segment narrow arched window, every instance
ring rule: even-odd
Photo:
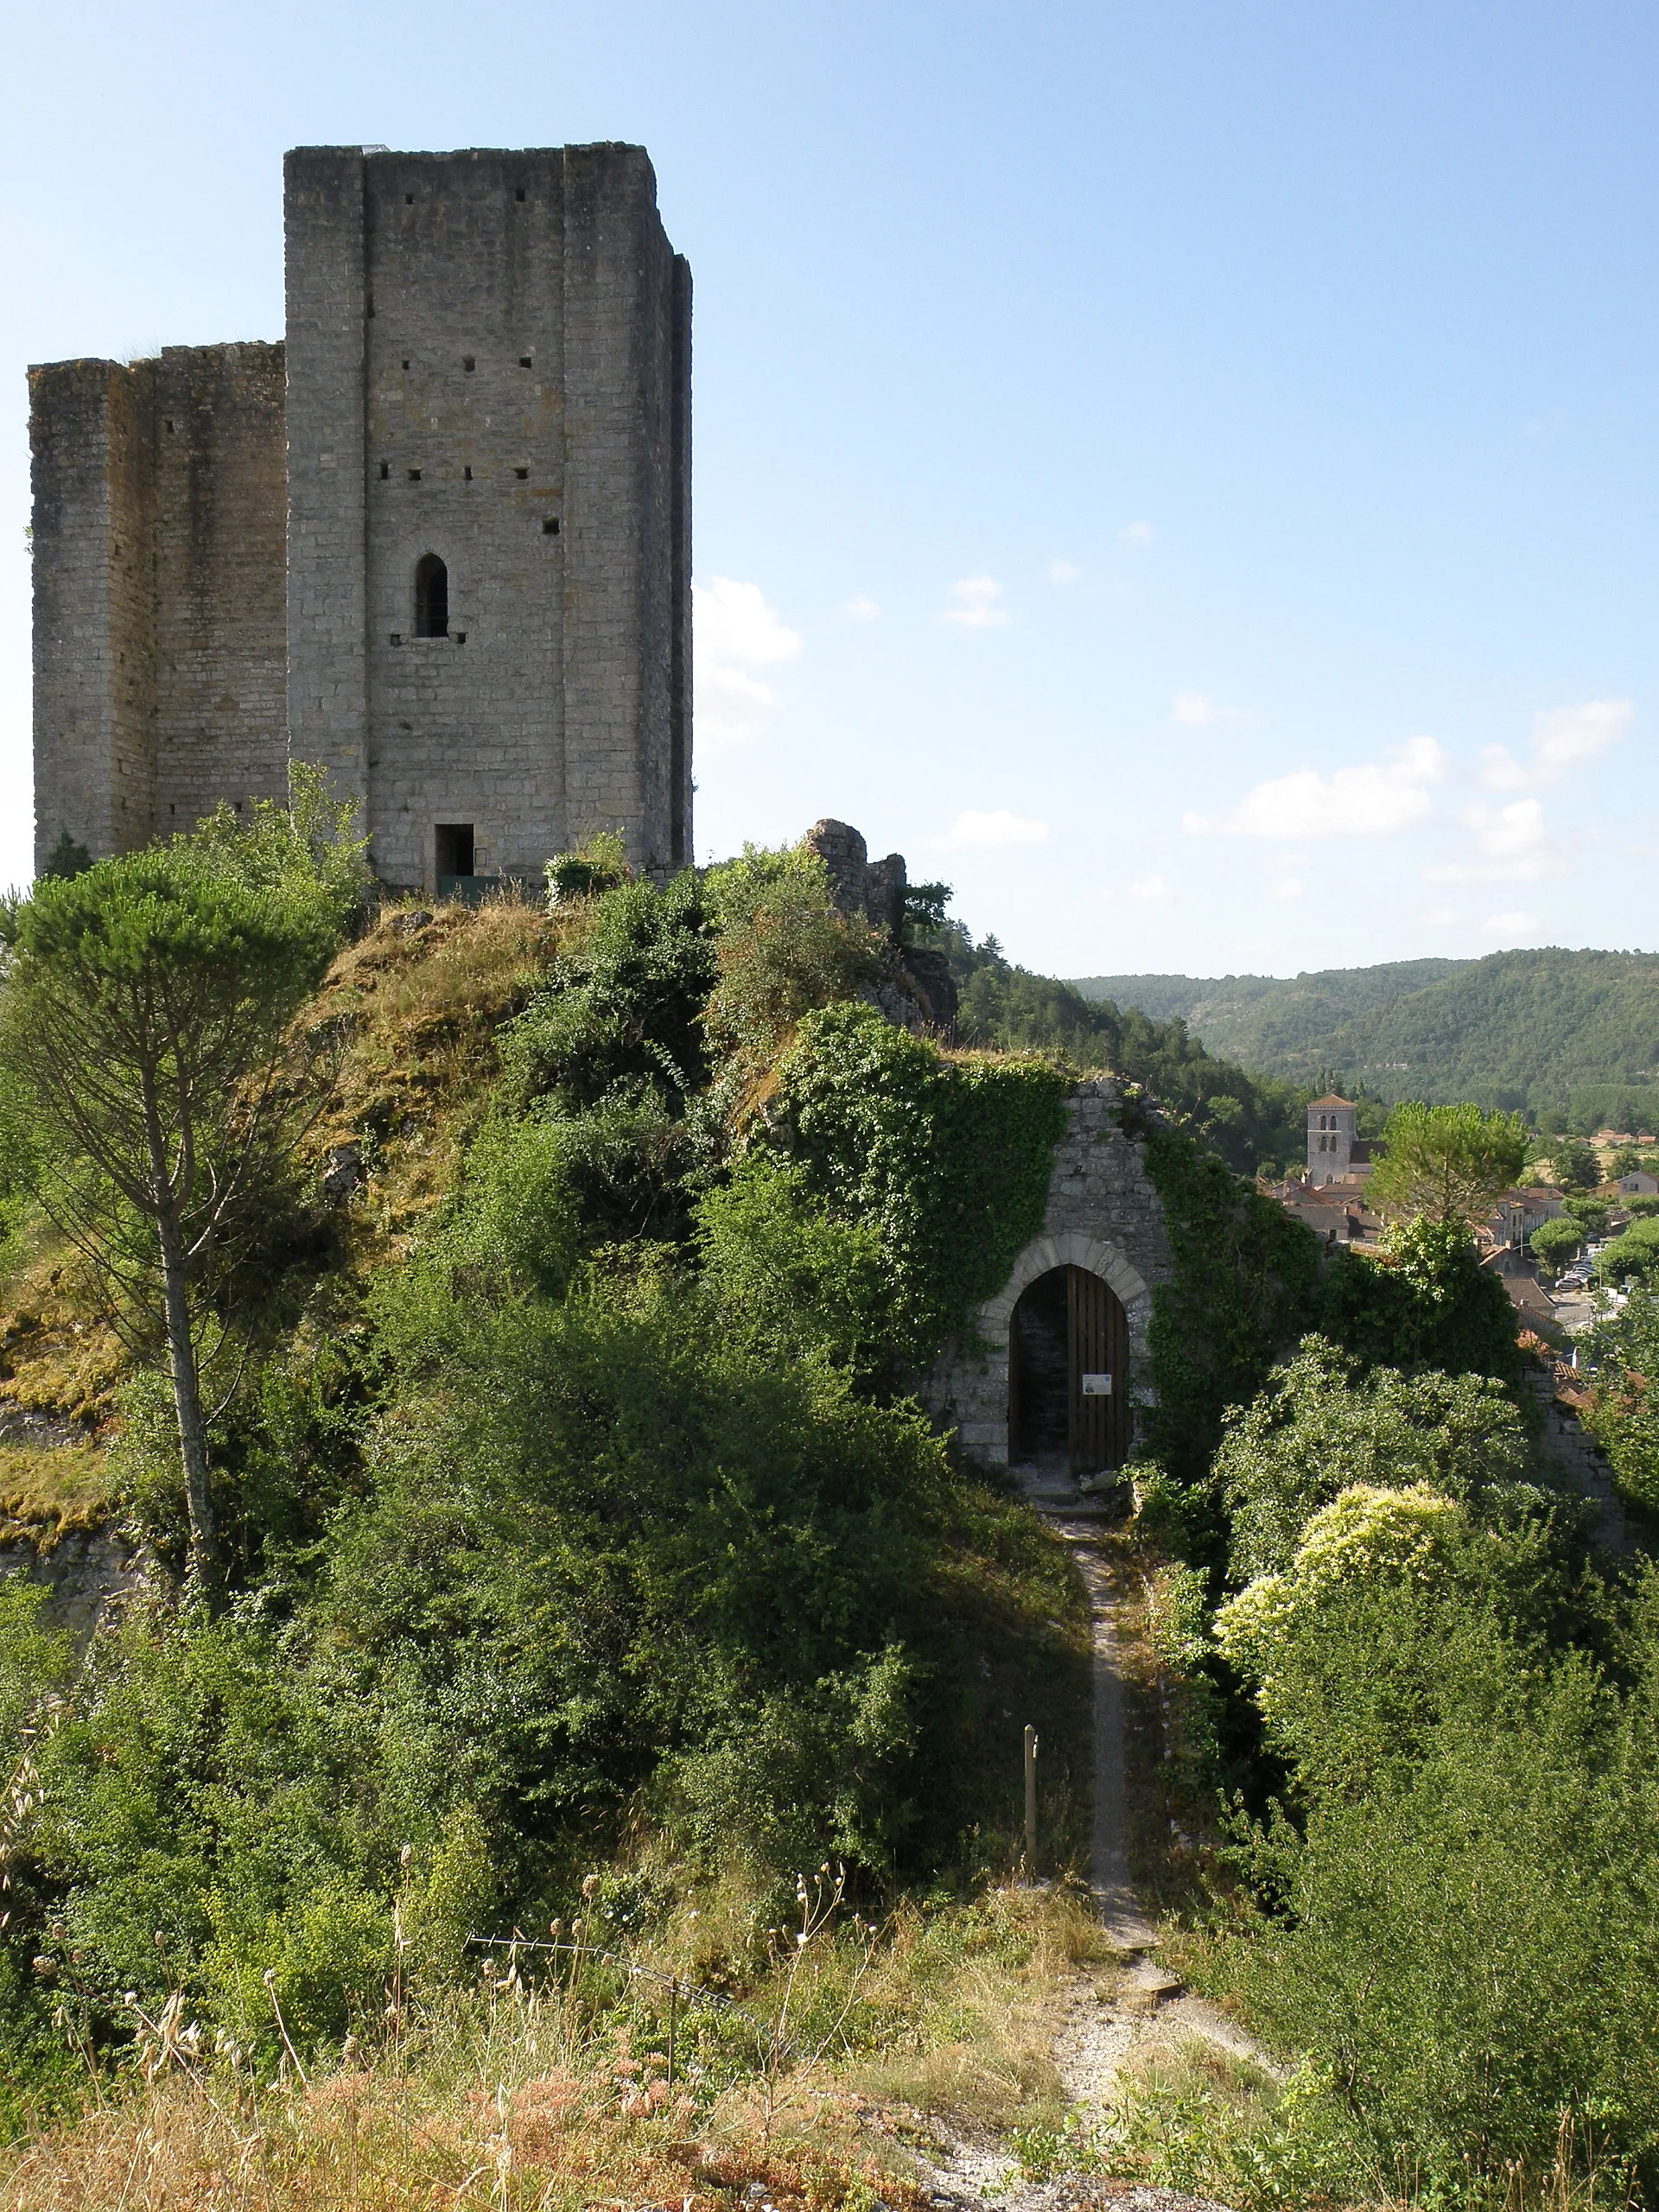
[[[415,574],[414,633],[418,638],[442,638],[448,636],[449,621],[447,567],[436,554],[428,553],[418,561]]]

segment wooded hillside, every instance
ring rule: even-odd
[[[1548,948],[1501,952],[1466,963],[1437,959],[1305,973],[1289,980],[1248,975],[1203,980],[1177,976],[1116,976],[1079,979],[1073,987],[1085,998],[1139,1008],[1157,1020],[1180,1016],[1208,1050],[1264,1075],[1306,1084],[1333,1069],[1383,1101],[1417,1096],[1436,1103],[1468,1099],[1588,1131],[1608,1122],[1624,1128],[1659,1126],[1659,955]]]

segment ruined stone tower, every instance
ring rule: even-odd
[[[283,792],[289,755],[326,767],[336,792],[358,801],[383,880],[431,891],[443,877],[537,877],[545,857],[613,827],[647,868],[690,859],[690,271],[666,239],[644,149],[607,146],[418,156],[372,149],[299,149],[286,160],[287,343],[166,349],[156,361],[75,361],[33,369],[36,864],[66,830],[96,855],[131,849],[212,810]]]

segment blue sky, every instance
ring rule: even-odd
[[[961,918],[1048,971],[1295,969],[1543,942],[1653,947],[1659,855],[1659,288],[1655,282],[1659,17],[1649,4],[1222,5],[101,5],[10,11],[0,162],[8,219],[0,237],[0,882],[24,874],[29,849],[26,362],[281,334],[280,155],[291,143],[378,142],[418,149],[633,139],[651,148],[669,232],[694,267],[699,856],[791,836],[830,813],[955,886]]]

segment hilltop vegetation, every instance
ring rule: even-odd
[[[1377,2200],[1519,2208],[1554,2172],[1557,2202],[1587,2195],[1585,2142],[1618,2202],[1659,2190],[1659,2097],[1649,2029],[1659,1992],[1659,1586],[1646,1556],[1599,1557],[1582,1504],[1538,1455],[1510,1306],[1461,1222],[1483,1174],[1508,1175],[1519,1129],[1480,1115],[1420,1116],[1385,1251],[1332,1254],[1235,1169],[1287,1101],[1167,1025],[1093,1006],[937,925],[963,991],[963,1045],[898,1027],[872,1001],[904,976],[906,947],[837,909],[817,856],[787,849],[645,883],[608,842],[554,863],[549,902],[336,909],[332,950],[257,1088],[288,1134],[186,1281],[202,1350],[209,1499],[222,1571],[200,1573],[159,1281],[137,1201],[101,1217],[118,1269],[59,1241],[49,1210],[102,1172],[16,1054],[1,1072],[10,1144],[0,1395],[35,1427],[7,1444],[6,1503],[41,1544],[118,1520],[144,1564],[88,1648],[26,1578],[0,1580],[0,2120],[16,2133],[10,2205],[205,2202],[312,2203],[741,2202],[756,2187],[786,2212],[922,2211],[891,2140],[943,2111],[997,2131],[1032,2175],[1067,2164],[1196,2188],[1248,2211]],[[1284,2069],[1125,2077],[1110,2107],[1066,2116],[1049,2051],[1058,1978],[1104,1948],[1086,1905],[1090,1750],[1088,1600],[1064,1554],[1007,1483],[971,1467],[918,1409],[917,1376],[1036,1233],[1076,1072],[1112,1057],[1124,1079],[1119,1113],[1164,1204],[1173,1262],[1149,1324],[1151,1381],[1107,1554],[1145,1626],[1134,1825],[1138,1873],[1189,1976],[1248,2015]],[[8,1007],[45,990],[72,925],[138,963],[284,849],[302,936],[344,860],[260,818],[86,874],[4,925]],[[1635,1300],[1598,1405],[1631,1508],[1659,1496],[1643,1377],[1653,1318]],[[1046,1895],[1020,1888],[1020,1737],[1039,1731]],[[871,2097],[910,2115],[866,2126]]]
[[[1370,1096],[1388,1103],[1404,1097],[1525,1110],[1543,1127],[1592,1131],[1602,1125],[1659,1130],[1659,956],[1554,949],[1503,952],[1465,963],[1424,961],[1300,975],[1292,980],[1244,976],[1205,981],[1174,976],[1103,976],[1081,980],[1074,988],[1083,996],[1185,1021],[1209,1051],[1277,1079],[1310,1084],[1322,1069],[1341,1068]]]
[[[906,1395],[905,1381],[1040,1224],[1065,1077],[1038,1058],[944,1052],[893,1027],[856,995],[886,950],[836,912],[810,855],[760,855],[656,888],[600,854],[582,890],[553,906],[390,911],[340,950],[294,1026],[312,1086],[291,1175],[270,1174],[244,1210],[231,1272],[197,1271],[192,1294],[232,1347],[213,1389],[210,1483],[226,1587],[182,1582],[195,1522],[157,1346],[159,1294],[129,1221],[118,1276],[87,1268],[38,1224],[24,1235],[3,1333],[10,1401],[116,1432],[112,1485],[155,1570],[87,1670],[27,1583],[0,1581],[0,1751],[26,1783],[7,1818],[0,2028],[12,2118],[88,2054],[117,2052],[178,1993],[239,2049],[315,2054],[378,2018],[389,1975],[432,1997],[474,1974],[467,1936],[581,1916],[583,1878],[613,1859],[645,1897],[721,1878],[759,1900],[832,1857],[872,1903],[925,1880],[964,1894],[1010,1859],[1019,1788],[1006,1715],[1037,1722],[1050,1748],[1056,1847],[1071,1850],[1086,1790],[1083,1605],[1058,1556],[1007,1497],[957,1465]],[[98,868],[41,896],[41,914],[116,912],[132,887],[185,913],[213,893],[198,851]],[[697,1958],[702,1978],[765,1976],[772,1903]],[[94,1173],[37,1122],[33,1180]],[[21,929],[12,957],[44,988],[42,940]]]

